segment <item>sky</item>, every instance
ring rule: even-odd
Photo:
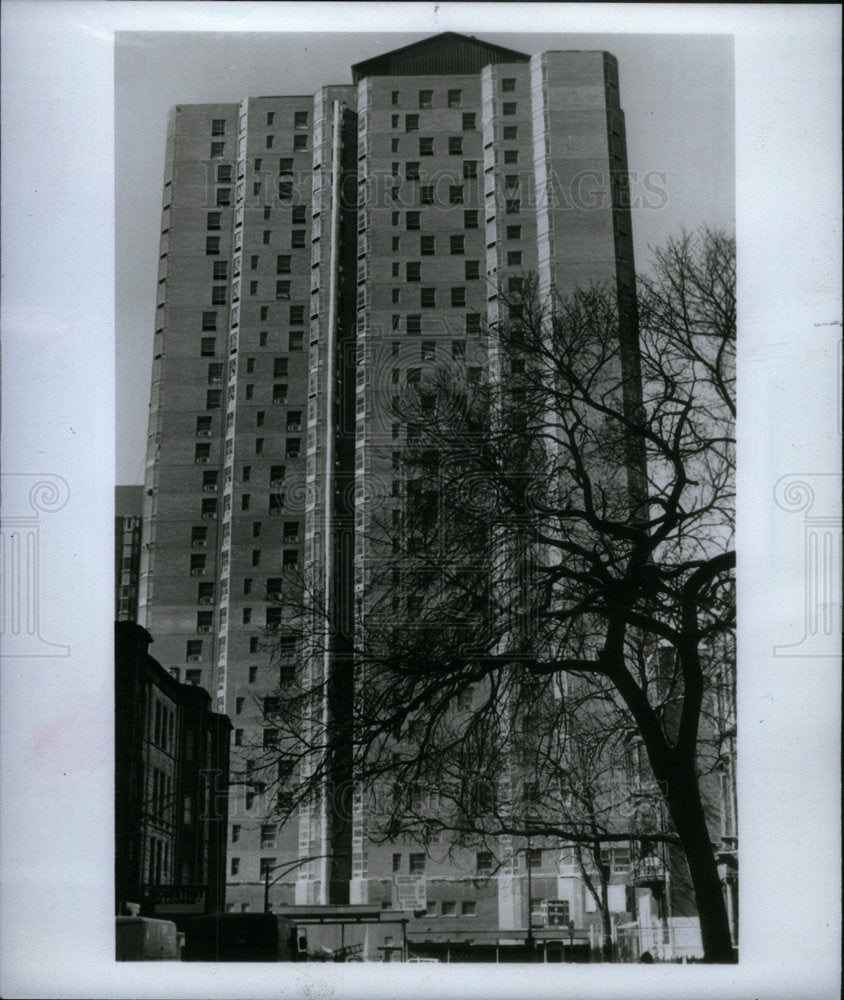
[[[167,112],[175,103],[238,102],[247,96],[314,93],[323,84],[351,82],[350,65],[437,33],[119,32],[115,44],[115,107],[117,483],[143,483],[156,290],[160,213]],[[649,249],[684,227],[693,229],[702,224],[735,230],[734,83],[732,35],[505,33],[483,31],[480,23],[470,31],[480,39],[529,54],[553,50],[607,50],[618,58],[621,103],[625,112],[632,197],[645,192],[645,176],[666,195],[657,200],[642,198],[643,207],[633,210],[633,231],[637,269],[647,268]]]

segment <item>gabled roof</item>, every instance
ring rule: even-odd
[[[440,75],[477,73],[487,65],[495,63],[521,63],[529,61],[530,57],[525,54],[454,32],[445,32],[355,64],[351,67],[354,84],[368,75]]]

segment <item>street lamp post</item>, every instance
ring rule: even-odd
[[[271,884],[274,884],[288,872],[294,870],[304,864],[327,857],[332,857],[332,855],[317,855],[299,859],[292,863],[281,864],[272,866],[266,865],[264,872],[264,904],[263,913],[269,913],[269,889]],[[283,869],[279,875],[271,883],[269,877],[271,872]]]

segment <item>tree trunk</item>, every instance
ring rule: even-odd
[[[709,963],[733,963],[737,959],[732,944],[726,906],[701,798],[699,784],[693,766],[671,767],[672,775],[667,782],[666,799],[674,826],[681,841],[691,878],[697,905],[705,961]]]
[[[608,892],[608,878],[602,867],[601,870],[601,911],[602,933],[602,961],[610,963],[613,961],[612,923],[609,905]]]

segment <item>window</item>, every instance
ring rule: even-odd
[[[283,539],[284,543],[297,543],[299,539],[299,521],[292,521],[290,522],[284,522]]]
[[[212,311],[202,312],[202,331],[217,330],[217,313]]]
[[[279,170],[280,174],[292,173],[294,164],[293,158],[280,158],[279,163]]]
[[[408,161],[405,166],[405,176],[407,180],[419,180],[420,174],[420,166],[419,162],[413,161]]]
[[[466,348],[465,341],[452,341],[452,358],[455,360],[465,360],[466,354]]]
[[[231,204],[231,188],[218,188],[216,192],[216,206],[225,207]]]
[[[466,333],[469,335],[478,335],[481,331],[481,318],[479,313],[467,313],[465,318],[466,320]]]
[[[450,235],[450,253],[453,255],[462,255],[465,251],[465,238],[462,234]]]
[[[227,184],[232,182],[232,166],[228,164],[222,164],[217,166],[216,176],[217,182]]]
[[[245,511],[249,509],[250,505],[250,501],[251,497],[250,494],[244,493],[241,497],[241,510]]]
[[[221,230],[221,213],[217,212],[209,212],[207,215],[207,230]]]
[[[276,848],[276,839],[277,829],[275,825],[261,825],[261,850]]]
[[[505,202],[505,214],[518,214],[520,211],[520,199],[507,199]]]
[[[293,181],[286,178],[279,180],[278,191],[279,200],[286,202],[292,200],[293,190]]]
[[[509,240],[521,240],[521,226],[517,225],[508,225],[506,228],[506,238]]]
[[[468,161],[463,161],[463,179],[474,179],[478,177],[477,168],[477,161],[472,160]]]
[[[220,136],[225,134],[225,127],[226,123],[225,119],[213,119],[211,127],[211,136]]]
[[[505,188],[517,191],[520,185],[520,179],[519,175],[511,175],[504,175],[504,184]]]
[[[220,252],[220,237],[207,237],[206,240],[206,250],[205,248],[206,255],[218,255]]]
[[[216,389],[214,390],[208,390],[206,394],[206,409],[219,409],[221,405],[221,390]]]
[[[442,901],[440,905],[440,910],[441,916],[456,916],[456,901]]]
[[[458,136],[456,137],[449,137],[448,151],[450,155],[462,155],[463,151],[463,136]]]
[[[224,260],[222,261],[215,261],[213,264],[213,280],[226,280],[228,276],[227,270],[228,268],[228,262]]]
[[[307,150],[308,146],[308,135],[296,135],[294,137],[293,148],[294,152],[302,152]]]
[[[476,906],[476,902],[473,900],[464,900],[461,904],[461,915],[464,917],[474,917],[477,915]]]
[[[392,853],[392,871],[396,873],[401,871],[402,853]]]
[[[519,154],[518,150],[504,150],[504,164],[517,164],[519,160]]]
[[[302,206],[297,206],[292,209],[291,216],[291,222],[294,224],[306,224],[306,208],[303,204]]]
[[[255,443],[255,454],[262,454],[263,452],[264,438],[256,438]]]
[[[301,431],[302,421],[302,412],[292,410],[287,412],[286,423],[286,432],[297,432]]]
[[[276,280],[276,299],[289,299],[290,295],[290,280]]]
[[[522,262],[522,251],[508,251],[507,256],[507,266],[521,266]]]
[[[419,91],[419,108],[431,108],[433,105],[433,91],[427,90]]]
[[[436,307],[436,292],[435,288],[422,288],[420,291],[420,305],[424,308],[432,308]]]
[[[408,211],[405,216],[406,222],[406,230],[419,230],[421,225],[421,213],[417,211]]]
[[[476,127],[476,117],[475,113],[464,113],[462,116],[462,131],[474,131]]]
[[[462,287],[451,287],[451,307],[463,307],[466,303],[466,288],[461,286]]]
[[[214,286],[212,289],[212,305],[225,305],[227,300],[227,291],[226,286]]]
[[[303,337],[304,335],[302,331],[290,331],[288,338],[288,349],[291,351],[301,351],[303,348]]]
[[[518,126],[508,125],[503,127],[502,132],[502,136],[504,140],[516,140],[518,137]]]
[[[490,875],[493,869],[493,856],[491,852],[487,851],[479,851],[476,856],[476,873],[479,875]]]
[[[206,562],[206,556],[203,554],[192,554],[190,557],[190,571],[193,576],[205,574]]]
[[[277,255],[277,274],[287,274],[291,273],[291,263],[292,259],[291,255]]]
[[[240,866],[240,859],[236,857],[232,857],[230,860],[230,874],[234,876],[239,874]]]
[[[533,848],[525,851],[526,862],[526,866],[533,870],[541,867],[542,863],[542,850],[538,848]]]
[[[502,105],[502,114],[505,116],[513,116],[516,114],[517,106],[516,102],[504,102]]]
[[[406,318],[406,332],[410,335],[417,335],[421,334],[421,315],[415,314],[409,314]]]
[[[419,114],[410,114],[405,116],[405,132],[418,132],[419,128]]]
[[[305,236],[306,234],[304,229],[296,229],[291,231],[291,248],[296,249],[305,248]]]
[[[449,89],[447,93],[447,104],[449,108],[457,108],[461,106],[462,102],[462,91],[458,89]]]
[[[298,111],[294,113],[294,128],[298,130],[307,129],[308,127],[308,111]]]
[[[267,135],[265,144],[267,149],[272,149],[274,142],[274,135]]]
[[[424,875],[426,868],[426,858],[424,853],[410,853],[409,858],[409,873],[413,875]]]
[[[199,437],[210,437],[212,429],[212,417],[208,416],[198,416],[196,422],[196,435]]]
[[[201,503],[201,514],[203,519],[212,519],[216,516],[217,508],[217,501],[214,497],[210,499],[203,499]]]
[[[464,267],[464,271],[466,280],[475,280],[480,278],[480,262],[476,260],[466,260]]]
[[[399,138],[391,138],[391,152],[399,152]],[[393,126],[393,127],[397,127],[397,124]]]
[[[464,210],[464,228],[469,229],[478,228],[479,225],[478,210]]]
[[[396,114],[391,116],[391,128],[399,128],[400,116]]]
[[[302,325],[304,322],[304,305],[291,305],[289,311],[289,321],[291,325]]]
[[[421,137],[419,140],[419,156],[430,156],[434,155],[434,139],[431,137]]]
[[[285,454],[287,458],[295,458],[299,456],[301,447],[301,442],[299,438],[287,438],[286,443]]]
[[[464,204],[464,189],[462,185],[449,185],[449,204],[453,205],[458,204]]]
[[[406,279],[408,282],[421,280],[421,262],[406,262]]]
[[[288,376],[288,358],[284,357],[274,358],[273,369],[273,376],[276,378]]]
[[[426,361],[432,361],[436,359],[436,343],[433,341],[421,342],[421,360]]]
[[[225,142],[212,142],[211,147],[210,154],[212,158],[217,158],[223,156],[225,151]]]
[[[435,202],[435,186],[422,186],[420,189],[420,200],[423,205],[433,205]]]
[[[399,103],[399,99],[400,93],[397,89],[391,92],[391,104],[396,107]]]
[[[202,640],[188,640],[186,643],[186,656],[189,662],[190,661],[201,658],[202,654]]]
[[[435,237],[432,235],[423,235],[420,239],[420,255],[435,255]]]
[[[400,301],[400,288],[392,288],[391,291],[391,302],[394,304],[398,304]]]

